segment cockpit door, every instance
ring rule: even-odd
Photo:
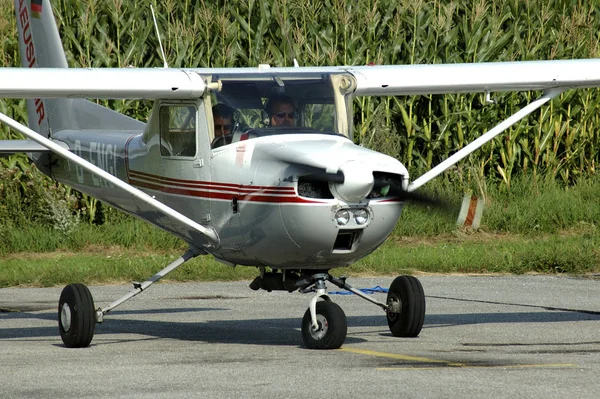
[[[163,190],[166,204],[184,214],[199,223],[206,224],[210,222],[208,193],[206,189],[207,184],[210,180],[210,146],[206,114],[203,99],[192,102],[170,102],[161,104],[159,111],[159,121],[160,149],[163,163]]]

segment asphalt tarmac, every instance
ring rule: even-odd
[[[592,277],[582,278],[538,276],[485,277],[479,276],[420,276],[427,298],[427,317],[419,338],[397,338],[390,335],[383,310],[355,296],[334,294],[332,299],[344,309],[348,319],[348,336],[341,350],[319,351],[303,349],[299,325],[310,299],[310,294],[251,291],[247,282],[219,283],[158,284],[112,311],[98,327],[90,348],[65,349],[58,333],[56,314],[61,288],[0,288],[0,398],[254,398],[361,397],[378,398],[597,398],[600,394],[600,281]],[[90,288],[97,306],[103,306],[129,291],[130,286],[94,286]],[[356,288],[388,287],[392,278],[365,278],[348,280]],[[387,295],[378,293],[372,296],[384,302]]]

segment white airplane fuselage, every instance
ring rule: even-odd
[[[209,250],[216,258],[232,264],[275,267],[279,269],[326,269],[348,265],[374,251],[392,231],[401,213],[403,203],[393,198],[369,198],[354,202],[345,201],[328,192],[323,194],[332,183],[322,183],[315,194],[304,182],[299,186],[299,176],[307,175],[307,165],[326,162],[333,167],[350,163],[353,167],[400,175],[408,179],[407,172],[403,165],[395,159],[355,145],[345,137],[321,134],[291,134],[263,137],[242,141],[211,150],[209,146],[202,150],[202,139],[196,156],[182,158],[161,156],[158,143],[154,140],[144,141],[142,132],[128,131],[110,133],[87,131],[60,131],[53,136],[54,140],[64,143],[71,151],[99,167],[145,192],[202,225],[212,227],[220,238],[220,247]],[[111,184],[57,156],[50,172],[55,179],[168,230],[168,224],[156,218],[150,209],[146,212],[139,202],[110,190]],[[334,215],[341,210],[349,211],[349,221],[341,226]],[[355,210],[366,211],[369,217],[359,225],[354,217]],[[301,164],[288,162],[289,157],[306,160]],[[345,185],[353,178],[348,172]]]

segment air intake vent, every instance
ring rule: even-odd
[[[303,197],[311,198],[326,199],[332,199],[334,198],[329,188],[329,183],[315,176],[308,175],[306,176],[302,176],[298,178],[298,194]]]
[[[402,188],[403,175],[381,172],[374,172],[373,174],[375,183],[373,188],[371,192],[367,197],[369,199],[383,198],[392,195],[387,193],[389,193],[391,187],[395,187]]]
[[[361,229],[348,229],[346,230],[340,230],[337,235],[333,250],[334,252],[339,251],[351,251],[355,242],[359,236],[362,231]]]

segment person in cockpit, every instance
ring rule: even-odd
[[[271,127],[285,126],[290,127],[294,127],[296,124],[296,109],[294,101],[289,96],[277,96],[269,99],[265,105],[265,109],[269,117],[269,122]]]
[[[234,120],[234,109],[224,104],[218,104],[212,107],[214,126],[214,131],[215,137],[212,144],[213,148],[231,143]]]

